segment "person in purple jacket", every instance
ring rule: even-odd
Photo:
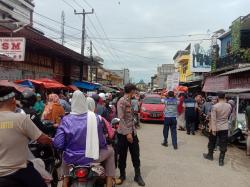
[[[105,137],[104,138],[103,128],[99,118],[94,112],[88,111],[88,105],[84,94],[78,90],[73,93],[72,102],[72,108],[71,113],[63,118],[60,125],[57,130],[53,143],[54,147],[63,151],[64,182],[63,186],[68,186],[69,165],[73,164],[76,165],[86,165],[90,164],[94,162],[104,162],[104,165],[107,178],[107,182],[106,183],[107,187],[112,187],[113,179],[115,175],[114,150],[110,148],[107,145]]]

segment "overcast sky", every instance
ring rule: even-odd
[[[35,0],[35,12],[39,13],[52,19],[60,22],[61,16],[61,12],[64,11],[66,24],[65,31],[65,37],[66,45],[74,50],[80,52],[80,45],[82,17],[74,15],[73,8],[80,12],[84,7],[86,11],[91,11],[92,6],[97,14],[87,15],[86,21],[87,33],[88,37],[86,41],[86,55],[89,55],[88,47],[89,38],[93,39],[94,48],[94,55],[101,56],[104,60],[104,66],[109,69],[114,69],[129,68],[134,81],[144,80],[149,81],[151,76],[156,73],[156,69],[158,65],[166,63],[173,63],[172,59],[177,50],[184,49],[191,41],[209,38],[208,33],[210,34],[222,28],[227,30],[233,20],[240,16],[244,16],[250,13],[250,0],[151,0],[52,0]],[[37,27],[45,33],[49,37],[59,41],[61,28],[59,24],[34,14],[34,19]]]

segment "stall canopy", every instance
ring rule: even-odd
[[[67,90],[72,91],[80,90],[75,86],[73,85],[69,85],[68,87],[67,85]]]
[[[99,84],[97,84],[84,81],[76,81],[72,84],[75,86],[79,88],[85,89],[88,90],[96,90],[100,88],[102,86]]]
[[[19,80],[15,82],[22,85],[30,86],[28,87],[34,87],[34,85],[42,86],[46,89],[64,89],[67,87],[65,86],[59,82],[56,81],[51,79],[45,78],[41,78],[43,79],[40,79],[32,80],[33,79]]]
[[[21,93],[25,91],[26,90],[33,90],[31,88],[21,85],[15,84],[14,82],[10,82],[7,80],[0,80],[0,86],[4,86],[13,87],[19,92]]]

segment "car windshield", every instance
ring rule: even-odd
[[[161,104],[161,98],[153,97],[148,97],[144,99],[143,102],[145,104]]]

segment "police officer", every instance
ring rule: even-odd
[[[29,140],[33,140],[43,144],[51,144],[51,139],[46,135],[41,132],[26,114],[18,113],[15,112],[16,108],[16,103],[14,89],[13,87],[0,86],[0,164],[0,187],[12,187],[17,186],[34,187],[32,186],[41,187],[45,187],[47,186],[44,181],[40,174],[36,171],[32,163],[28,161],[28,145]],[[15,181],[17,185],[12,184]]]
[[[129,149],[131,156],[133,164],[135,170],[135,174],[134,181],[138,183],[139,186],[145,186],[145,182],[143,180],[141,176],[140,165],[140,158],[139,143],[133,118],[133,116],[131,104],[131,100],[136,90],[136,86],[132,84],[127,84],[124,88],[125,95],[118,101],[117,107],[118,117],[120,121],[118,129],[118,147],[119,155],[118,166],[120,170],[120,178],[122,182],[126,179],[126,171],[125,173],[127,156],[128,149]]]
[[[226,102],[225,95],[224,93],[218,93],[219,102],[217,104],[213,105],[211,113],[211,126],[210,128],[211,130],[209,138],[208,148],[208,152],[207,154],[203,154],[204,158],[209,160],[213,160],[213,153],[216,145],[216,141],[218,137],[219,139],[220,152],[219,161],[219,166],[223,166],[224,162],[225,154],[227,150],[228,138],[228,133],[229,127],[228,120],[232,110],[232,108],[230,104]]]

